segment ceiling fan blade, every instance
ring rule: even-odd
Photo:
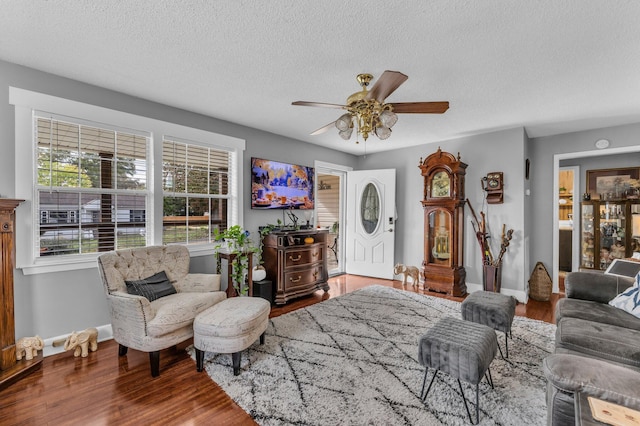
[[[330,129],[335,127],[335,121],[332,122],[318,129],[311,133],[309,134],[313,136],[321,134],[329,130]]]
[[[402,84],[408,79],[408,76],[400,72],[387,70],[379,77],[367,95],[367,99],[375,99],[381,103]]]
[[[395,103],[391,103],[393,108],[393,112],[398,113],[424,113],[441,114],[447,111],[449,107],[449,102],[445,101],[440,102],[417,102]]]
[[[300,106],[322,107],[331,108],[336,108],[341,109],[346,107],[343,105],[326,103],[314,102],[300,101],[296,101],[291,103],[293,104],[291,105]]]

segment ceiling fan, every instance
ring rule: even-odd
[[[370,90],[366,90],[374,76],[370,74],[359,74],[356,79],[362,88],[359,92],[354,93],[347,98],[345,105],[315,102],[297,101],[291,105],[321,107],[343,109],[347,112],[334,121],[314,131],[310,135],[317,135],[325,132],[335,126],[344,140],[349,140],[355,126],[365,142],[371,133],[375,134],[381,140],[387,139],[391,134],[391,129],[398,119],[396,114],[401,113],[426,114],[443,114],[449,107],[449,102],[445,101],[439,102],[420,102],[384,103],[385,99],[407,80],[408,76],[400,72],[386,70],[378,79]]]

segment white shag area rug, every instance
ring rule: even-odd
[[[241,374],[233,377],[230,354],[205,353],[205,368],[213,380],[260,425],[465,425],[470,423],[455,380],[443,373],[438,374],[426,402],[421,402],[420,395],[424,371],[417,358],[419,337],[442,316],[460,317],[460,303],[448,300],[375,285],[271,319],[264,344],[255,343],[242,353]],[[503,360],[498,353],[490,367],[495,389],[484,380],[480,383],[480,425],[542,425],[546,424],[545,381],[541,366],[543,358],[553,352],[555,325],[516,316],[513,323],[512,337],[509,342],[509,359]],[[475,421],[475,386],[463,383],[463,387]],[[504,352],[504,333],[498,333],[498,341]],[[187,349],[195,360],[193,346]]]

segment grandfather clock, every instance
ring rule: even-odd
[[[42,355],[40,354],[32,360],[27,361],[23,357],[22,361],[16,361],[14,305],[14,236],[15,208],[24,200],[6,199],[0,199],[0,391],[27,373],[39,368],[42,361]]]
[[[460,161],[460,156],[457,157],[438,148],[438,151],[428,156],[423,162],[421,157],[419,167],[424,180],[424,190],[422,203],[424,211],[424,258],[422,263],[425,289],[446,293],[453,296],[461,296],[467,293],[465,281],[466,273],[463,266],[464,210],[465,201],[464,182],[467,164]]]

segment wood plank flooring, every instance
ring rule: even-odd
[[[127,356],[117,357],[118,345],[112,340],[99,343],[99,350],[89,354],[88,358],[74,358],[71,351],[45,358],[40,369],[0,392],[0,425],[197,425],[201,424],[222,425],[256,425],[254,421],[225,394],[204,372],[197,373],[194,363],[183,349],[193,342],[187,341],[173,349],[161,351],[160,362],[161,375],[156,378],[151,378],[148,354],[129,349]],[[382,280],[350,275],[343,275],[329,279],[330,291],[326,293],[319,291],[309,296],[272,309],[271,318],[374,284],[380,284],[402,289],[400,281]],[[553,294],[549,302],[531,301],[525,305],[519,303],[515,314],[552,323],[555,304],[562,294]],[[463,299],[415,289],[409,285],[404,289],[459,301]]]

